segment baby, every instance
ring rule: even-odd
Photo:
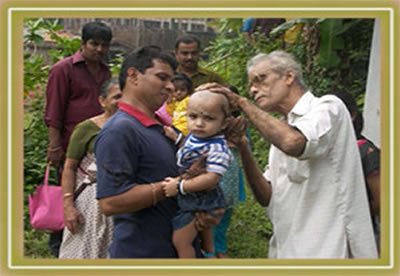
[[[194,213],[200,211],[205,211],[213,215],[213,210],[225,207],[225,202],[223,194],[218,184],[221,178],[231,163],[233,156],[223,135],[223,131],[228,124],[230,117],[229,103],[227,99],[224,95],[211,92],[206,90],[196,92],[190,96],[187,109],[187,123],[189,134],[186,138],[182,147],[178,150],[177,157],[177,163],[182,171],[188,169],[196,160],[205,155],[206,157],[206,172],[187,180],[183,180],[180,178],[166,178],[162,184],[164,192],[167,197],[178,195],[178,204],[180,209],[173,221],[174,232],[173,233],[173,242],[180,258],[195,258],[195,251],[192,244],[197,235],[197,231],[194,222]],[[201,232],[203,247],[206,256],[212,256],[214,253],[211,228]]]
[[[190,78],[184,74],[180,73],[177,73],[172,80],[174,85],[175,89],[172,96],[172,100],[167,103],[167,112],[171,115],[172,119],[172,125],[185,135],[188,135],[187,120],[187,116],[186,116],[189,97],[193,90],[192,82]]]

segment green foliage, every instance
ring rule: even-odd
[[[123,62],[123,58],[124,58],[123,54],[117,54],[113,60],[109,64],[109,66],[110,70],[113,77],[118,77],[119,75],[120,70]]]
[[[26,184],[39,184],[43,177],[46,164],[46,150],[48,141],[47,138],[47,129],[43,121],[44,105],[43,93],[39,91],[36,93],[32,94],[32,96],[29,108],[25,108],[27,112],[24,113],[24,170],[25,179],[24,180]],[[25,185],[25,190],[31,193],[32,185]]]
[[[342,50],[344,47],[344,43],[343,39],[336,34],[343,28],[343,20],[324,20],[320,25],[320,31],[321,36],[320,41],[319,62],[321,66],[329,68],[330,67],[337,67],[340,62],[340,58],[337,54],[337,50]]]
[[[256,203],[251,192],[247,190],[247,196],[246,201],[236,206],[233,213],[230,226],[228,230],[227,238],[228,242],[228,256],[236,258],[267,258],[268,254],[268,242],[272,234],[272,225],[265,214],[265,209]]]
[[[220,19],[216,19],[209,22],[208,25],[213,28],[217,30],[218,33],[235,33],[239,32],[242,26],[242,23],[243,19],[241,18],[222,18]]]
[[[259,132],[257,131],[255,127],[251,126],[250,126],[249,130],[250,134],[250,138],[252,151],[254,158],[256,159],[259,166],[262,170],[264,169],[268,162],[268,154],[270,145],[265,139],[261,137]]]
[[[27,97],[27,94],[38,89],[37,85],[44,83],[48,75],[49,66],[44,64],[44,60],[43,56],[39,55],[32,55],[26,54],[24,60],[24,96]]]
[[[36,20],[32,19],[26,20],[24,23],[24,96],[26,97],[28,93],[31,93],[39,87],[36,87],[44,82],[48,74],[49,66],[45,65],[43,56],[37,54],[37,49],[38,45],[42,45],[44,41],[44,37],[46,34],[45,28],[46,24],[44,20],[41,18]]]
[[[344,39],[343,35],[346,35],[346,31],[353,26],[357,24],[361,21],[360,19],[356,20],[330,19],[321,21],[319,25],[320,33],[320,40],[319,61],[320,65],[327,68],[337,67],[341,61],[339,56],[339,52],[345,48]]]
[[[29,19],[24,22],[24,45],[27,46],[31,46],[33,47],[39,44],[42,44],[44,40],[45,31],[44,26],[45,26],[44,19],[40,18],[36,20],[34,19]]]
[[[25,242],[24,243],[24,256],[28,256],[31,258],[54,258],[49,249],[48,243],[48,239],[49,237],[48,233],[36,231],[32,229],[26,229],[24,233]]]
[[[80,38],[68,38],[56,35],[57,34],[52,34],[52,37],[55,41],[57,45],[57,49],[52,49],[48,52],[54,63],[68,56],[70,56],[74,54],[80,47],[81,43]]]
[[[48,234],[43,232],[33,230],[30,225],[29,221],[28,204],[28,196],[34,192],[35,186],[42,183],[44,175],[46,164],[47,132],[47,128],[44,123],[43,118],[44,98],[43,91],[39,85],[36,91],[32,91],[26,96],[25,101],[24,126],[24,209],[24,255],[34,258],[47,258],[51,257],[48,245]],[[50,183],[55,183],[55,177],[53,172],[50,178]]]
[[[24,23],[24,89],[24,106],[25,110],[24,115],[24,160],[25,192],[28,193],[32,191],[34,185],[41,183],[46,165],[47,133],[47,128],[44,123],[44,116],[45,94],[44,92],[50,66],[44,62],[43,56],[37,53],[37,47],[43,43],[47,34],[55,43],[55,49],[48,51],[54,62],[72,54],[78,50],[80,45],[80,39],[64,37],[58,33],[63,28],[56,20],[38,18],[40,19],[27,19]],[[55,181],[54,171],[49,180]]]
[[[43,44],[47,35],[55,44],[55,48],[48,51],[48,53],[54,63],[67,56],[71,55],[79,49],[80,45],[80,38],[74,38],[64,37],[58,33],[62,27],[58,24],[58,20],[45,20],[42,18],[37,19],[29,19],[24,21],[24,96],[31,91],[37,89],[36,85],[42,85],[46,82],[50,66],[44,62],[44,57],[37,53],[38,46],[44,45]]]
[[[44,123],[43,119],[44,115],[45,95],[44,91],[49,69],[48,65],[44,64],[44,59],[42,55],[37,54],[35,50],[31,53],[30,49],[37,49],[37,44],[43,43],[45,35],[49,32],[54,32],[60,29],[56,21],[49,20],[45,20],[41,19],[30,19],[25,21],[24,49],[25,53],[24,58],[24,143],[24,177],[25,187],[24,191],[26,196],[34,190],[34,186],[41,183],[43,178],[44,172],[46,166],[47,134],[47,128]],[[51,180],[54,181],[54,176],[51,174]]]
[[[48,234],[32,230],[29,222],[28,205],[28,195],[34,192],[35,186],[42,183],[47,162],[46,155],[48,141],[47,134],[47,128],[44,122],[45,87],[50,66],[45,64],[43,56],[37,53],[37,48],[44,40],[45,35],[49,32],[54,32],[60,29],[56,21],[37,19],[29,19],[25,21],[24,48],[24,231],[25,244],[24,242],[25,255],[33,257],[49,257],[50,253],[47,246]],[[53,169],[50,178],[50,183],[56,183],[56,173]],[[61,39],[59,43],[63,43]]]
[[[286,31],[293,27],[294,25],[299,24],[307,24],[313,22],[315,22],[315,19],[303,19],[299,18],[301,19],[295,19],[289,20],[275,27],[270,33],[271,36],[276,37],[284,35],[285,31]]]

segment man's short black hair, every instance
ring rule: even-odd
[[[82,34],[81,38],[84,43],[91,39],[99,41],[110,42],[112,38],[112,33],[111,28],[104,23],[102,22],[96,21],[94,22],[90,22],[85,24],[82,29]]]
[[[179,46],[180,43],[189,44],[196,43],[199,49],[201,48],[201,44],[200,41],[197,37],[190,35],[183,35],[185,36],[180,36],[176,41],[175,46],[175,50],[177,50]]]
[[[141,48],[127,55],[124,59],[121,69],[119,77],[119,82],[121,91],[124,89],[127,76],[127,72],[129,68],[133,67],[140,72],[143,73],[149,68],[154,66],[153,60],[158,60],[171,66],[174,72],[177,67],[177,63],[174,57],[168,53],[163,51],[159,46],[150,45]]]

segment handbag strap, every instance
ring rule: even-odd
[[[48,163],[46,167],[45,175],[43,184],[47,186],[48,186],[49,177],[50,169],[50,163]]]
[[[89,178],[90,182],[91,183],[82,183],[80,187],[74,192],[73,198],[74,202],[78,197],[85,189],[88,186],[96,182],[92,179],[90,179],[90,175],[86,170],[81,167],[81,164],[79,164],[78,169]]]
[[[78,197],[85,189],[86,187],[90,185],[91,184],[82,183],[82,185],[74,192],[73,197],[74,202]]]

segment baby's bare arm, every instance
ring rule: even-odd
[[[187,192],[193,192],[206,191],[215,187],[219,183],[221,176],[219,174],[211,172],[206,172],[202,174],[201,174],[190,179],[185,180],[183,186],[184,191]]]

